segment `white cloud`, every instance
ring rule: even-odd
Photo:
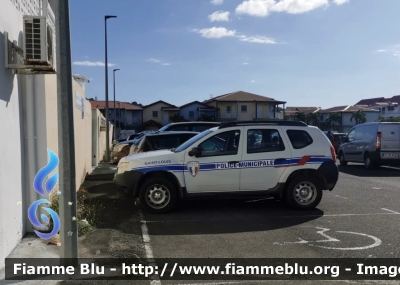
[[[240,41],[250,42],[253,43],[270,44],[275,44],[277,43],[274,39],[261,36],[253,36],[249,37],[245,36],[240,36]]]
[[[105,67],[105,63],[103,62],[97,61],[99,62],[83,61],[76,61],[72,63],[74,64],[73,65],[81,66],[94,67]],[[111,67],[116,65],[108,62],[108,67]]]
[[[158,63],[162,62],[161,61],[157,59],[153,58],[151,58],[150,57],[149,62]]]
[[[382,53],[388,52],[390,53],[394,56],[396,57],[400,57],[400,45],[394,45],[385,49],[380,49],[375,52]]]
[[[211,0],[210,3],[214,5],[219,5],[223,4],[223,0]]]
[[[229,21],[229,18],[230,12],[217,11],[208,16],[208,17],[211,22],[218,21]]]
[[[291,14],[296,14],[308,12],[323,6],[328,6],[329,4],[328,0],[282,0],[278,1],[274,0],[246,0],[237,6],[236,11],[237,14],[247,14],[253,16],[264,17],[268,15],[272,12],[285,12]],[[339,2],[344,0],[335,0]]]
[[[148,61],[148,62],[162,64],[160,65],[167,66],[171,65],[171,63],[165,62],[164,62],[161,60],[154,58],[150,58]]]
[[[334,3],[338,5],[343,5],[341,4],[347,3],[350,1],[348,0],[333,0]]]
[[[251,80],[251,83],[255,83],[255,80]]]
[[[272,6],[276,4],[275,0],[244,0],[240,5],[236,7],[236,13],[239,14],[246,14],[260,17],[267,16]]]
[[[192,31],[202,34],[202,37],[209,38],[215,38],[230,37],[235,36],[236,31],[234,30],[227,30],[226,28],[222,27],[211,27],[213,28],[205,29],[198,30],[196,29]]]
[[[223,27],[213,27],[211,28],[198,30],[198,29],[191,30],[194,32],[199,33],[205,38],[214,38],[214,39],[226,37],[235,37],[239,39],[241,41],[253,43],[270,44],[275,44],[277,43],[274,39],[261,36],[252,36],[238,35],[236,34],[236,30],[229,30]]]
[[[243,65],[249,65],[249,63],[245,62],[244,61]]]

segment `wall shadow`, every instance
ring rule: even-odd
[[[350,164],[346,166],[340,165],[339,166],[339,171],[346,174],[361,177],[400,177],[400,169],[391,168],[383,166],[377,169],[374,169],[370,170],[366,169],[364,165],[360,164]]]
[[[0,100],[7,102],[7,105],[10,100],[13,91],[14,85],[14,79],[15,75],[14,75],[12,70],[10,69],[6,69],[5,66],[5,60],[4,51],[5,41],[6,39],[3,32],[0,32],[0,48],[3,52],[0,56],[0,87],[1,85],[0,92]]]

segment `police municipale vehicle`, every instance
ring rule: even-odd
[[[120,160],[114,181],[126,193],[138,198],[140,205],[146,212],[157,213],[166,213],[173,209],[178,199],[198,195],[221,194],[227,195],[236,194],[271,196],[284,200],[294,208],[307,210],[315,208],[322,199],[322,190],[333,190],[339,177],[335,151],[327,137],[317,127],[307,126],[304,122],[273,121],[253,122],[229,122],[202,132],[187,141],[175,149],[155,151],[127,156]]]

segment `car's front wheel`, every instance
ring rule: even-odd
[[[288,204],[294,208],[304,210],[310,210],[315,208],[320,202],[322,198],[322,190],[317,180],[310,176],[298,176],[291,181],[288,185],[286,189],[286,193],[285,197]]]
[[[151,213],[165,213],[169,212],[173,209],[176,204],[177,200],[177,192],[176,188],[172,183],[167,180],[163,178],[152,178],[147,181],[141,186],[139,194],[139,200],[141,208],[146,212]]]
[[[338,156],[340,164],[341,165],[346,166],[348,163],[345,159],[344,155],[342,151],[339,152],[339,158]]]

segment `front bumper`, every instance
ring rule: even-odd
[[[142,177],[144,173],[137,171],[126,171],[120,174],[116,173],[114,177],[114,181],[118,188],[124,193],[128,195],[131,195],[136,196],[138,190],[137,187],[138,183]]]

